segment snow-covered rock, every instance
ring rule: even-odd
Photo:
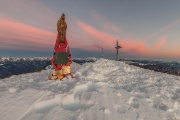
[[[52,73],[51,69],[44,70],[40,72],[24,74],[16,76],[15,75],[5,79],[0,79],[0,118],[3,120],[146,120],[180,120],[180,77],[152,71],[128,65],[122,62],[102,59],[100,59],[93,63],[87,63],[80,65],[73,62],[71,69],[74,79],[69,76],[63,79],[63,81],[51,81],[47,80],[48,76]]]

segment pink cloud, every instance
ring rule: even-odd
[[[22,50],[30,50],[35,51],[33,50],[44,51],[49,51],[50,48],[53,48],[55,42],[56,36],[56,35],[57,34],[46,31],[48,28],[48,30],[52,30],[56,31],[56,21],[59,17],[58,14],[57,14],[39,1],[33,0],[29,1],[29,0],[22,1],[16,0],[13,1],[9,0],[5,0],[7,1],[2,1],[0,5],[0,43],[0,47],[1,49]],[[32,25],[40,27],[41,28],[32,27]],[[44,27],[46,30],[42,30]]]
[[[4,19],[0,19],[0,48],[6,50],[27,50],[36,51],[34,50],[43,51],[48,51],[51,49],[53,50],[56,38],[56,34],[55,33],[51,33],[47,31],[43,30],[27,25],[14,21],[8,19],[2,18]],[[76,38],[76,33],[70,33],[70,36],[67,36],[68,41],[71,48],[77,48],[87,50],[91,50],[92,46],[91,46],[85,42],[80,41],[83,39],[80,37]],[[78,34],[77,36],[79,36]],[[55,28],[56,30],[56,27]],[[71,36],[73,37],[70,37]]]
[[[49,32],[36,28],[20,23],[8,20],[9,19],[1,19],[0,22],[0,47],[5,49],[4,44],[8,45],[10,47],[6,47],[13,49],[13,45],[15,50],[16,49],[18,49],[14,46],[18,45],[27,46],[31,48],[32,50],[36,47],[35,46],[39,47],[38,46],[44,47],[42,46],[53,46],[56,36],[55,34]],[[20,48],[21,47],[17,48],[20,49]],[[27,47],[26,49],[28,49]]]
[[[162,57],[175,58],[180,58],[180,53],[176,51],[172,50],[162,50],[164,51],[160,51],[156,52],[156,50],[153,54],[153,55],[150,56],[157,57]]]
[[[166,36],[162,38],[156,43],[155,47],[158,49],[160,49],[165,43],[167,37]]]
[[[59,15],[50,9],[42,3],[40,1],[34,0],[28,1],[30,0],[24,1],[14,0],[13,2],[10,0],[5,0],[7,1],[2,1],[0,5],[0,17],[0,48],[3,49],[20,49],[27,50],[25,49],[32,50],[39,49],[43,50],[47,50],[47,48],[53,48],[55,43],[56,35],[56,25],[58,18],[59,20],[60,15]],[[67,37],[69,44],[71,48],[76,48],[88,50],[91,50],[91,46],[85,42],[81,42],[84,40],[76,34],[78,33],[78,32],[71,27],[68,31],[72,31],[67,33]],[[53,33],[51,33],[45,30],[53,31]],[[36,26],[40,27],[38,28],[34,27]]]
[[[88,39],[92,41],[93,41],[92,50],[96,50],[100,48],[97,47],[100,47],[110,51],[114,51],[115,50],[114,46],[115,48],[115,43],[118,37],[99,31],[93,27],[84,23],[80,21],[77,22],[77,23],[82,30],[83,30],[83,34],[87,34],[91,36],[92,36],[93,39]],[[145,46],[144,42],[140,40],[136,40],[129,38],[125,40],[120,39],[119,42],[119,43],[122,47],[122,51],[126,52],[135,53],[135,52],[139,55],[147,54],[145,52]]]

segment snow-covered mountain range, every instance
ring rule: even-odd
[[[30,57],[24,58],[13,58],[4,57],[0,58],[0,79],[7,77],[10,77],[11,75],[15,75],[27,73],[40,71],[44,69],[49,65],[50,65],[50,62],[51,58],[45,57],[40,57],[28,58]],[[97,60],[96,58],[76,58],[74,59],[73,60],[73,61],[79,64],[81,64],[89,62],[93,62]]]
[[[53,81],[47,80],[48,76],[52,73],[52,69],[43,70],[39,72],[16,75],[4,79],[0,79],[0,116],[1,120],[180,120],[180,77],[164,73],[156,72],[149,70],[126,64],[123,62],[103,59],[99,59],[95,62],[91,62],[80,65],[74,62],[71,66],[71,69],[74,79],[69,76],[60,81],[57,80]]]
[[[40,71],[41,70],[50,64],[50,58],[0,58],[0,79],[11,76],[11,75],[15,75],[27,73]]]
[[[39,61],[49,60],[52,58],[48,57],[23,57],[25,58],[21,57],[23,58],[19,57],[0,57],[0,62],[11,62],[24,61],[36,61],[34,60]]]

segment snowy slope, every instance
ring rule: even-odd
[[[74,63],[71,65],[72,72],[75,78],[66,78],[62,81],[47,81],[47,77],[51,74],[51,70],[44,70],[40,72],[26,74],[15,76],[0,80],[0,120],[180,120],[180,77],[151,71],[128,65],[122,62],[100,59],[93,63],[88,63],[81,65]]]

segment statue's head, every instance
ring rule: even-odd
[[[65,20],[65,14],[63,13],[61,17],[61,19]]]

